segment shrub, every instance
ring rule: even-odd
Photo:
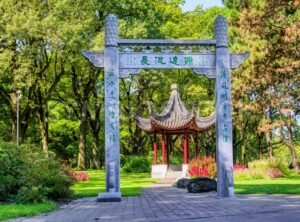
[[[63,198],[67,198],[71,196],[73,192],[69,188],[74,182],[72,178],[69,175],[67,170],[61,167],[61,166],[57,160],[50,158],[46,158],[39,154],[39,159],[32,162],[26,170],[25,168],[21,174],[22,178],[20,180],[22,186],[32,187],[36,186],[37,187],[42,186],[43,194],[45,195],[45,199],[56,200]]]
[[[58,161],[52,158],[46,158],[43,153],[35,148],[35,147],[23,145],[18,148],[12,144],[0,142],[0,200],[10,200],[14,199],[18,202],[40,202],[48,199],[53,200],[70,197],[71,193],[70,187],[73,183],[73,181],[66,170],[62,168]]]
[[[277,158],[273,158],[271,159],[262,159],[253,161],[248,163],[249,169],[269,170],[273,169],[277,169],[281,171],[282,173],[287,174],[288,174],[288,164],[284,163],[285,162],[281,159]]]
[[[123,164],[122,170],[127,173],[146,173],[150,172],[150,163],[147,157],[141,156],[127,156],[124,161],[124,166]]]
[[[246,180],[265,179],[272,179],[282,177],[283,175],[282,171],[278,169],[283,167],[284,169],[284,166],[281,161],[277,160],[269,160],[264,159],[260,160],[256,160],[249,163],[249,170],[246,166],[239,164],[234,164],[234,178],[237,180]],[[278,167],[278,168],[272,168],[273,166]]]
[[[188,172],[189,176],[194,177],[208,177],[208,172],[207,168],[204,167],[200,168],[196,166],[192,166],[194,167],[190,167],[192,168],[188,170]]]
[[[275,169],[270,169],[266,171],[269,177],[272,179],[283,177],[283,173],[278,169],[274,168]]]
[[[89,180],[89,176],[87,172],[75,172],[71,170],[72,171],[69,171],[70,176],[76,181],[78,182],[79,181],[85,181]]]
[[[246,169],[242,170],[236,170],[234,173],[234,179],[237,180],[250,180],[265,179],[269,179],[269,177],[265,170],[257,170],[249,169]]]
[[[21,203],[35,203],[42,202],[46,201],[47,190],[48,189],[41,186],[33,186],[27,187],[29,186],[22,186],[18,191],[18,193],[15,198],[16,202]]]
[[[234,164],[234,165],[233,167],[234,171],[240,170],[244,170],[248,168],[244,165],[240,164]]]
[[[201,159],[197,157],[193,159],[189,162],[188,171],[188,175],[191,177],[202,177],[200,176],[215,178],[216,176],[217,170],[216,163],[214,158],[210,156],[206,157],[203,157],[205,158]]]

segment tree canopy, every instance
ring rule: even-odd
[[[15,141],[17,122],[16,104],[17,98],[16,91],[21,90],[23,94],[20,104],[20,138],[22,143],[31,143],[40,145],[46,156],[52,155],[81,168],[98,168],[104,165],[104,91],[103,70],[94,67],[81,55],[81,50],[102,51],[104,43],[104,18],[109,13],[115,13],[119,19],[120,38],[130,38],[213,39],[213,22],[218,14],[223,14],[229,21],[230,48],[232,52],[250,51],[250,57],[243,66],[232,72],[232,92],[234,119],[234,161],[243,163],[266,156],[271,158],[279,154],[292,164],[297,173],[299,169],[298,160],[300,145],[299,126],[300,104],[300,50],[300,0],[294,0],[224,0],[224,7],[214,7],[206,9],[198,7],[188,13],[181,10],[182,0],[146,1],[120,0],[20,0],[22,1],[8,0],[0,2],[0,139],[4,141]],[[169,97],[171,83],[178,83],[182,99],[189,108],[195,103],[198,114],[207,115],[214,110],[215,94],[215,81],[202,76],[196,75],[190,70],[143,70],[141,74],[120,80],[120,125],[121,153],[125,155],[139,154],[148,155],[152,152],[151,137],[137,127],[133,119],[136,114],[148,116],[148,100],[158,110],[162,109]],[[215,132],[213,130],[201,136],[201,146],[207,154],[215,155]],[[174,141],[175,147],[174,154],[183,152],[178,136]]]

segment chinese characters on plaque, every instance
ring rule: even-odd
[[[177,68],[181,69],[186,68],[196,68],[200,67],[215,68],[215,54],[163,54],[158,53],[154,54],[136,53],[132,54],[126,53],[120,53],[120,68]]]

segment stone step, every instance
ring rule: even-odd
[[[168,170],[166,176],[166,178],[171,179],[175,179],[183,177],[182,176],[182,171],[172,171]]]

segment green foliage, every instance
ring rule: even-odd
[[[266,172],[265,170],[257,170],[245,169],[243,170],[239,170],[234,172],[234,179],[238,181],[251,180],[269,179],[269,177]]]
[[[183,162],[183,155],[170,155],[170,164],[175,165],[181,165]]]
[[[22,186],[18,191],[18,193],[15,198],[16,202],[19,203],[38,203],[45,202],[46,200],[47,192],[47,188],[45,188],[42,186]]]
[[[45,158],[43,154],[34,147],[22,145],[19,148],[12,144],[0,142],[0,158],[1,162],[0,169],[0,199],[2,200],[13,199],[20,203],[35,202],[42,202],[49,199],[52,200],[56,200],[62,198],[67,198],[71,196],[71,190],[69,189],[73,182],[66,171],[62,168],[57,160],[50,158]]]
[[[103,71],[92,66],[81,54],[81,50],[102,51],[104,46],[104,18],[109,13],[115,13],[119,19],[119,38],[212,39],[214,20],[220,13],[228,19],[230,48],[232,52],[251,51],[250,56],[239,69],[232,71],[233,127],[235,160],[244,163],[265,156],[270,146],[266,140],[266,133],[273,134],[271,143],[279,143],[278,134],[272,133],[282,126],[281,141],[296,146],[299,141],[299,108],[295,105],[299,103],[299,37],[298,26],[300,15],[299,1],[273,0],[223,0],[225,7],[213,7],[205,10],[200,7],[184,14],[181,9],[182,0],[163,1],[153,0],[148,1],[106,0],[55,0],[51,1],[23,0],[16,4],[15,0],[0,1],[0,139],[7,141],[14,140],[16,128],[16,90],[20,88],[23,92],[20,109],[20,132],[21,142],[39,145],[43,141],[43,148],[49,148],[50,153],[75,165],[78,153],[86,153],[85,162],[93,163],[89,160],[101,160],[102,166],[104,161],[104,84]],[[151,101],[154,109],[158,112],[162,110],[169,96],[171,83],[178,83],[182,99],[189,109],[194,101],[196,110],[201,115],[207,115],[214,111],[214,99],[215,81],[202,76],[195,75],[192,70],[143,70],[139,76],[134,75],[120,81],[120,123],[121,153],[128,155],[148,155],[152,149],[151,137],[137,127],[134,121],[134,115],[148,116],[147,101]],[[201,145],[208,155],[215,154],[215,132],[212,130],[202,135]],[[275,145],[273,149],[275,156],[284,157],[285,162],[290,162],[289,147]],[[182,155],[182,145],[175,138],[170,163],[182,163],[172,156]],[[3,187],[15,186],[14,176],[3,176],[7,182]],[[86,128],[79,132],[81,116],[87,116]],[[80,138],[87,138],[81,143],[87,145],[79,152],[78,147]],[[87,113],[82,113],[82,102],[88,102]],[[290,141],[285,141],[290,130]]]
[[[285,174],[289,174],[288,163],[283,161],[282,159],[278,158],[274,158],[270,159],[265,159],[255,160],[251,162],[248,163],[249,169],[258,170],[264,170],[277,169],[284,173]]]
[[[127,173],[149,173],[151,168],[151,165],[147,157],[141,156],[127,156],[122,158],[126,159],[121,161],[123,162],[122,170]]]

